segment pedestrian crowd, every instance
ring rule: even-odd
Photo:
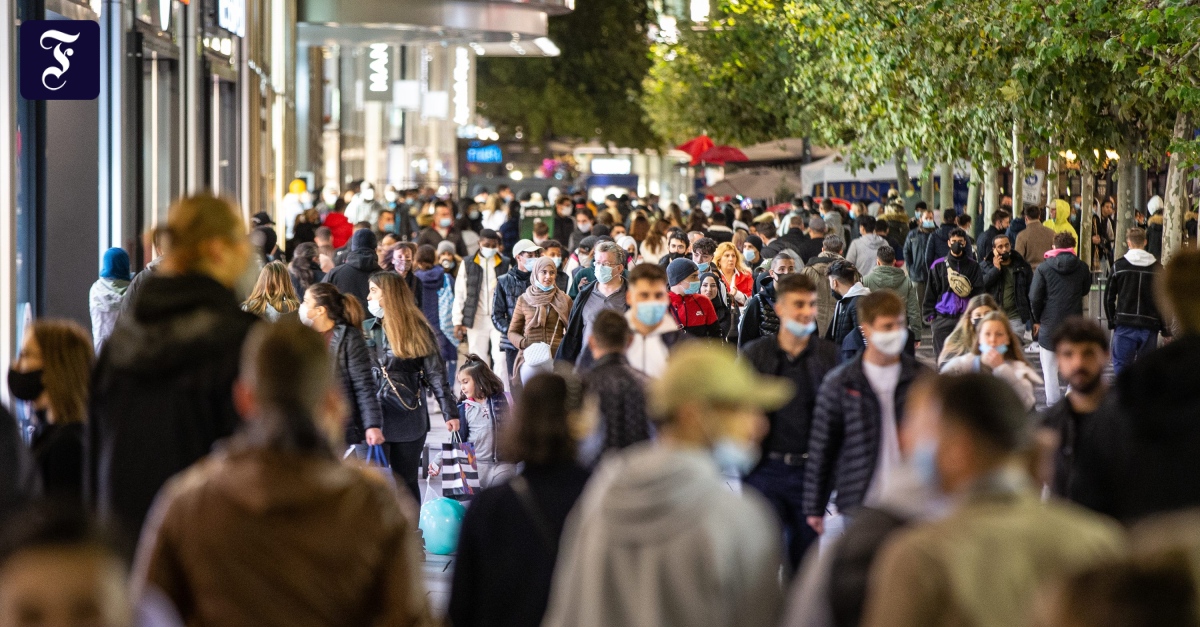
[[[0,624],[126,627],[190,625],[723,626],[915,626],[936,625],[1080,627],[1200,626],[1200,396],[1186,379],[1200,369],[1200,252],[1186,250],[1159,264],[1147,229],[1131,227],[1115,260],[1107,202],[1093,215],[1093,259],[1078,257],[1078,205],[997,209],[978,233],[968,217],[891,197],[884,206],[799,198],[786,213],[703,200],[691,210],[615,195],[595,203],[578,191],[516,196],[507,186],[455,203],[426,189],[327,188],[314,200],[298,180],[278,207],[282,230],[263,212],[246,224],[235,206],[209,195],[180,199],[150,238],[156,258],[135,274],[127,251],[109,249],[91,294],[92,332],[68,320],[33,319],[7,376],[8,391],[32,432],[0,408]],[[450,528],[455,571],[444,617],[426,593],[421,563]],[[1097,312],[1083,309],[1097,272],[1108,279]]]

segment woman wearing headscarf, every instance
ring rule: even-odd
[[[122,307],[122,303],[131,280],[129,256],[122,248],[110,248],[104,253],[100,277],[92,286],[89,293],[89,307],[92,325],[92,340],[97,354],[113,330]]]
[[[508,339],[519,351],[512,372],[519,373],[524,360],[524,350],[534,343],[544,343],[550,345],[552,355],[557,351],[564,335],[573,300],[558,288],[556,282],[557,268],[550,257],[540,257],[533,261],[529,287],[517,300],[508,331]]]

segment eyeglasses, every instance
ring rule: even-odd
[[[613,268],[613,269],[622,267],[622,264],[618,263],[600,263],[599,266]]]

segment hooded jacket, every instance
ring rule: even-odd
[[[639,443],[602,461],[567,522],[554,577],[550,601],[543,627],[606,627],[616,625],[646,625],[686,627],[756,627],[776,624],[783,600],[778,577],[782,556],[782,534],[767,503],[752,489],[738,494],[729,489],[708,451]]]
[[[832,341],[836,345],[840,346],[850,332],[858,327],[857,309],[856,304],[858,297],[871,292],[860,282],[852,286],[843,297],[835,302],[834,313],[824,339]]]
[[[422,582],[421,551],[411,516],[390,485],[373,473],[320,455],[266,450],[236,442],[229,451],[213,454],[167,484],[147,525],[134,578],[135,588],[156,587],[174,604],[186,624],[277,627],[388,625],[422,626],[434,624]]]
[[[740,323],[738,341],[739,350],[758,338],[779,333],[780,322],[774,308],[776,300],[776,293],[773,279],[769,273],[765,273],[758,281],[759,289],[757,294],[749,299],[743,311]]]
[[[877,262],[878,249],[889,244],[887,239],[871,232],[858,238],[851,242],[845,259],[856,266],[864,276]]]
[[[340,292],[355,296],[366,311],[370,276],[381,271],[378,261],[377,253],[372,249],[360,249],[350,252],[347,256],[344,264],[336,267],[325,276],[323,282],[329,283],[337,287]]]
[[[903,269],[892,266],[876,266],[863,277],[862,284],[872,292],[886,289],[897,293],[906,304],[907,320],[911,337],[920,338],[923,328],[923,324],[921,316],[921,304],[918,291],[905,274]]]
[[[1188,335],[1167,344],[1126,367],[1117,378],[1109,399],[1078,431],[1074,458],[1072,498],[1084,506],[1129,524],[1152,514],[1200,506],[1200,423],[1195,419],[1200,413],[1200,397],[1193,379],[1200,366],[1200,336]]]
[[[1064,232],[1069,233],[1075,238],[1076,242],[1075,251],[1078,252],[1078,233],[1075,228],[1070,222],[1070,216],[1071,206],[1065,201],[1060,199],[1055,201],[1055,217],[1052,219],[1047,219],[1044,224],[1048,228],[1052,230],[1055,234]]]
[[[343,213],[331,212],[324,219],[323,225],[329,228],[331,232],[331,245],[336,249],[342,248],[350,239],[353,234],[353,226]]]
[[[1147,246],[1146,250],[1157,258],[1161,258],[1163,245],[1164,223],[1164,218],[1161,212],[1158,212],[1148,218],[1146,228]]]
[[[444,359],[448,361],[456,359],[457,353],[456,346],[451,343],[442,330],[439,293],[446,289],[453,289],[444,269],[439,264],[425,270],[415,270],[414,273],[420,282],[422,290],[422,298],[420,302],[420,307],[430,325],[433,329]]]
[[[952,290],[948,268],[952,268],[969,282],[970,290],[968,294],[962,297],[965,311],[965,301],[984,292],[982,272],[978,263],[968,257],[966,251],[959,259],[951,256],[936,260],[927,276],[927,284],[924,301],[922,305],[922,312],[925,319],[930,320],[938,316],[958,317],[962,311],[951,314],[946,314],[938,311],[937,306],[943,295]]]
[[[1089,291],[1092,281],[1091,273],[1087,266],[1071,252],[1061,252],[1048,258],[1034,273],[1030,291],[1030,303],[1034,323],[1041,325],[1038,340],[1039,345],[1047,350],[1053,350],[1052,337],[1054,331],[1067,317],[1083,314],[1083,299]]]
[[[1029,263],[1018,253],[1013,250],[1010,260],[1010,264],[999,269],[990,262],[982,268],[982,278],[984,290],[993,296],[1003,309],[1005,282],[1003,278],[1005,268],[1013,272],[1014,282],[1015,305],[1020,315],[1021,320],[1027,323],[1032,320],[1032,315],[1029,297],[1033,271]]]
[[[934,231],[917,228],[909,231],[903,246],[904,259],[911,260],[907,265],[910,281],[917,283],[923,283],[927,281],[929,265],[922,262],[926,257],[926,248]]]
[[[828,269],[832,263],[843,258],[835,253],[823,252],[802,268],[797,268],[797,271],[803,273],[813,281],[817,288],[817,312],[818,334],[829,327],[833,317],[835,308],[838,301],[834,299],[830,290],[826,289],[828,285]]]
[[[154,496],[168,479],[209,453],[215,441],[231,435],[239,421],[232,399],[232,387],[238,373],[243,341],[258,317],[242,311],[232,291],[207,276],[196,274],[166,277],[156,273],[144,282],[130,311],[120,317],[98,360],[93,374],[88,433],[85,496],[107,521],[118,523],[120,532],[136,538]]]
[[[99,353],[105,341],[112,332],[118,317],[122,310],[122,303],[130,283],[128,280],[117,280],[102,278],[94,283],[89,292],[89,308],[92,325],[92,333],[95,352]]]
[[[942,224],[934,231],[930,235],[925,247],[925,255],[923,264],[926,268],[930,268],[937,260],[948,256],[950,252],[949,244],[950,234],[958,227],[954,224]],[[970,252],[968,247],[968,253],[964,256],[969,256]]]
[[[1109,329],[1114,329],[1119,326],[1148,329],[1170,335],[1169,328],[1165,323],[1155,301],[1155,278],[1162,270],[1162,266],[1153,255],[1142,249],[1132,249],[1114,264],[1114,271],[1107,284],[1105,295],[1105,311]]]

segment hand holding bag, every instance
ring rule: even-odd
[[[391,469],[383,449],[382,445],[370,445],[368,447],[365,461],[367,465],[378,472],[391,485],[396,485],[396,479]]]

